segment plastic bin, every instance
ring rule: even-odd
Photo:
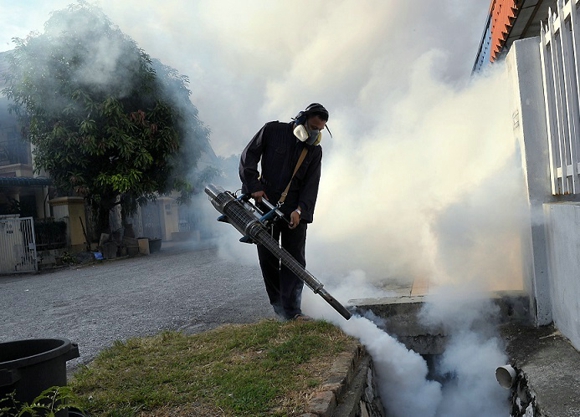
[[[149,249],[150,253],[154,253],[160,251],[161,249],[162,243],[162,239],[158,238],[154,239],[149,239]]]
[[[57,338],[53,339],[35,339],[21,340],[4,343],[0,343],[0,398],[4,398],[15,390],[15,399],[21,403],[31,403],[43,391],[53,386],[63,386],[67,385],[66,370],[66,362],[71,359],[79,357],[78,345],[65,338]],[[57,413],[57,417],[68,417],[67,410]]]

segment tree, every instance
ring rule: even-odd
[[[54,12],[46,23],[44,33],[31,35],[25,39],[14,38],[15,48],[9,55],[9,67],[5,77],[7,86],[3,91],[13,103],[12,110],[18,114],[25,129],[25,137],[34,145],[35,171],[44,170],[50,175],[61,195],[82,195],[94,211],[98,232],[108,229],[109,210],[117,204],[122,204],[124,215],[133,214],[138,202],[154,199],[159,194],[179,191],[183,202],[216,172],[211,167],[201,172],[193,171],[203,152],[212,153],[209,143],[209,131],[198,118],[197,110],[190,100],[189,80],[171,68],[151,59],[133,40],[121,32],[100,9],[82,0],[65,9]]]

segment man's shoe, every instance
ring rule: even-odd
[[[298,321],[303,321],[305,322],[310,321],[314,321],[314,319],[313,318],[308,316],[301,313],[297,314],[293,317],[293,320]]]

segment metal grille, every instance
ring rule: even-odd
[[[25,218],[0,218],[0,274],[7,274],[27,272],[34,272],[38,270],[33,217]]]
[[[570,0],[565,3],[559,0],[555,12],[550,10],[546,25],[542,25],[540,47],[544,93],[546,109],[546,119],[548,130],[548,145],[550,164],[550,171],[553,195],[580,194],[580,161],[579,150],[580,132],[579,105],[580,83],[580,62],[578,48],[580,44],[580,21],[578,14],[578,4],[580,0]]]
[[[228,203],[224,209],[224,214],[226,214],[231,224],[233,224],[242,234],[249,235],[250,228],[253,224],[257,222],[256,218],[245,210],[243,206],[238,201],[234,200],[230,203]]]
[[[160,208],[157,202],[149,202],[145,205],[141,206],[141,213],[143,225],[143,236],[151,238],[163,238],[162,231],[160,215]]]

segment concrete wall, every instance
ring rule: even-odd
[[[539,38],[529,38],[514,43],[506,59],[511,82],[513,101],[514,136],[518,142],[529,205],[528,229],[523,232],[523,239],[528,242],[528,249],[524,259],[524,269],[527,273],[526,289],[532,300],[531,307],[537,325],[545,325],[552,322],[572,343],[576,349],[580,348],[580,202],[558,202],[552,194],[550,184],[545,104],[542,84],[541,61],[539,47]]]
[[[575,348],[580,350],[580,218],[580,203],[558,203],[544,205],[545,222],[548,245],[550,281],[550,293],[554,325],[571,341]]]
[[[529,38],[515,42],[506,58],[512,93],[512,105],[513,131],[520,154],[529,208],[527,215],[528,227],[522,233],[523,242],[522,247],[525,278],[525,288],[530,296],[530,311],[535,312],[534,317],[538,325],[551,324],[552,316],[546,242],[543,223],[542,204],[553,200],[550,184],[547,135],[539,43],[539,38]]]
[[[49,202],[53,209],[54,218],[58,220],[63,219],[67,220],[67,233],[69,240],[70,238],[69,244],[71,251],[76,252],[85,250],[87,241],[85,237],[85,232],[82,227],[86,227],[86,222],[84,204],[84,199],[81,197],[60,197],[50,200]]]
[[[169,197],[160,197],[157,201],[157,205],[159,210],[162,235],[161,237],[163,241],[171,241],[174,233],[179,232],[179,213],[177,201],[173,198]]]

